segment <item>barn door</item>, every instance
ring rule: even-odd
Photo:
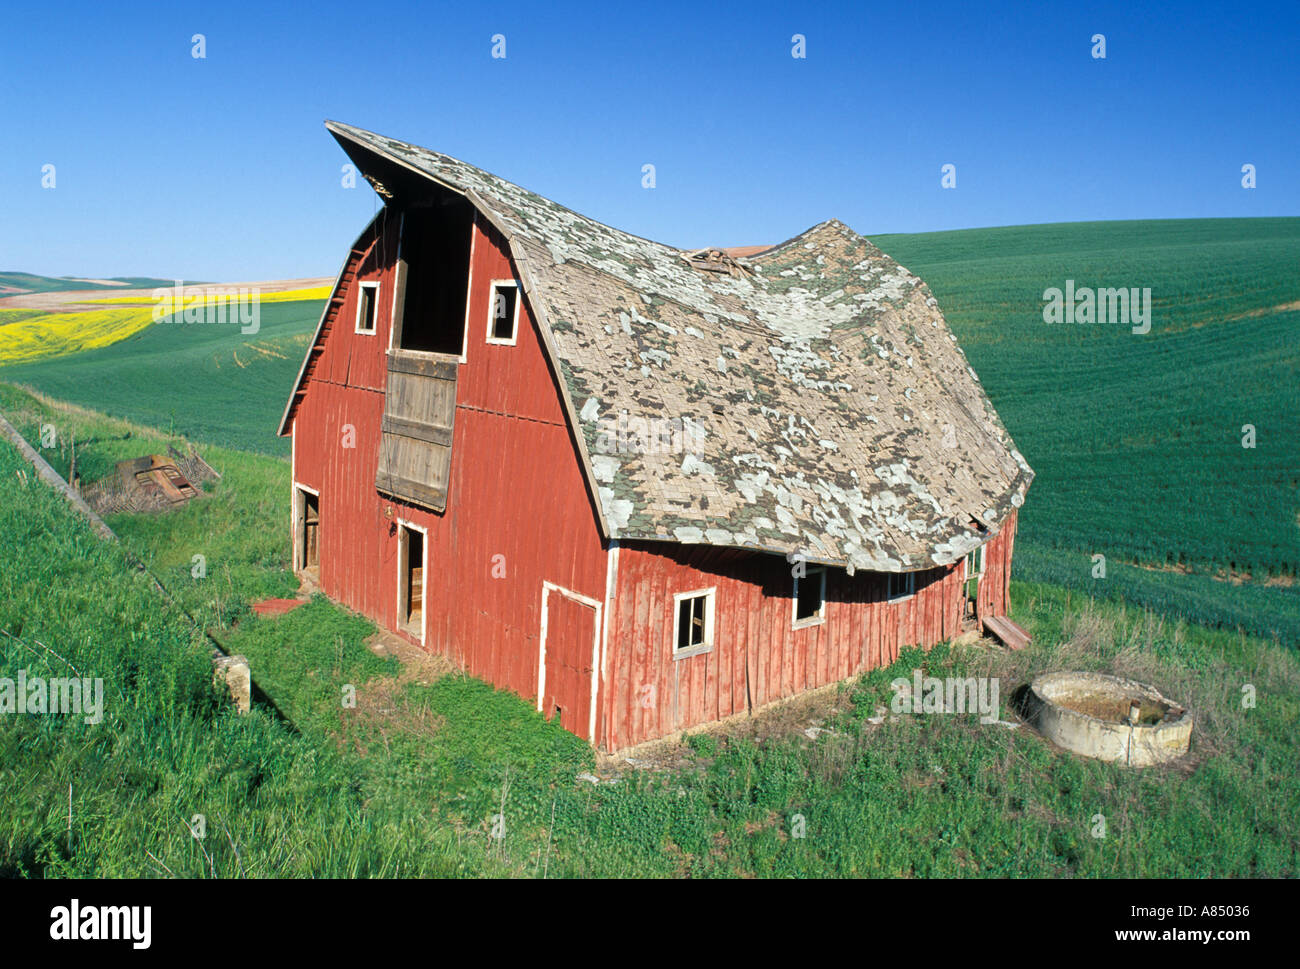
[[[456,396],[457,361],[451,358],[392,350],[389,354],[381,444],[375,484],[379,491],[437,511],[445,510],[449,477]]]
[[[561,727],[594,743],[600,619],[600,605],[596,600],[577,594],[548,582],[544,584],[543,592],[539,666],[538,708],[550,720],[558,715]]]

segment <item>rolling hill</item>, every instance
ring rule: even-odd
[[[32,293],[59,291],[102,290],[110,291],[129,287],[148,288],[171,285],[173,281],[146,277],[112,277],[105,279],[88,279],[73,277],[50,277],[27,273],[7,271],[0,273],[0,299],[11,296]]]

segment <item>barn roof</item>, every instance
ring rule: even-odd
[[[717,249],[689,253],[609,227],[454,158],[347,125],[326,124],[376,188],[417,175],[467,197],[506,239],[557,374],[608,537],[753,548],[856,569],[906,571],[952,563],[995,533],[1023,499],[1033,474],[1003,426],[925,284],[850,228],[833,219],[748,257]],[[669,431],[643,448],[635,433]]]

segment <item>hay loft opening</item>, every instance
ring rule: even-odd
[[[460,356],[464,350],[467,294],[474,215],[473,206],[462,197],[445,193],[428,202],[408,209],[403,213],[400,248],[402,285],[401,310],[395,321],[394,347],[398,349]]]

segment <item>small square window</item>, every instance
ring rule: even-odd
[[[364,282],[360,284],[358,307],[356,323],[356,333],[375,333],[376,309],[378,300],[379,284],[375,282]]]
[[[680,657],[710,651],[713,645],[714,589],[678,594],[674,598],[674,657]]]
[[[887,600],[892,601],[906,599],[915,592],[915,572],[905,573],[887,573]]]
[[[966,573],[968,578],[978,577],[982,574],[984,557],[984,546],[980,546],[966,555]]]
[[[491,282],[487,339],[488,344],[514,345],[516,341],[519,295],[518,284],[513,280],[495,280]]]
[[[825,612],[826,570],[823,566],[807,567],[805,576],[794,576],[794,608],[793,623],[795,627],[818,624],[823,621]]]

